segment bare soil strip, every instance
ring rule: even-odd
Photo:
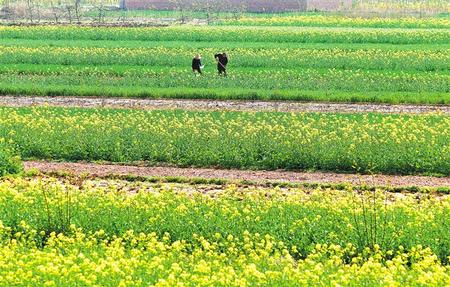
[[[235,101],[207,100],[147,99],[113,98],[75,97],[51,97],[17,96],[0,96],[0,106],[22,107],[37,106],[73,107],[92,108],[98,108],[102,107],[115,108],[154,109],[169,109],[200,110],[211,111],[218,110],[241,111],[267,111],[290,112],[308,112],[351,113],[366,113],[370,112],[387,113],[423,113],[438,112],[450,114],[450,105],[399,105],[354,103],[333,103],[301,102],[279,101]]]
[[[147,176],[163,177],[168,176],[175,176],[193,178],[240,180],[246,180],[260,182],[288,182],[330,184],[349,183],[355,185],[359,185],[364,184],[374,186],[409,187],[413,186],[422,187],[450,187],[450,177],[446,177],[440,178],[436,177],[416,176],[372,175],[339,174],[335,173],[313,172],[271,171],[220,170],[216,169],[194,168],[156,167],[132,166],[105,164],[83,163],[63,163],[36,161],[29,161],[24,163],[27,170],[33,169],[37,169],[43,172],[67,172],[75,174],[87,174],[93,176],[124,175]]]

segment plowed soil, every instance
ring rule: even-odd
[[[26,169],[37,169],[43,172],[67,172],[75,174],[87,174],[93,176],[124,175],[149,176],[165,177],[166,176],[177,176],[191,178],[202,178],[211,179],[213,178],[235,180],[246,180],[260,182],[285,182],[308,183],[330,183],[334,184],[343,183],[349,183],[355,185],[359,185],[364,184],[374,186],[409,187],[413,186],[422,187],[450,187],[450,177],[405,176],[387,175],[363,175],[315,172],[272,171],[258,171],[228,170],[197,168],[154,167],[85,163],[63,163],[36,161],[30,161],[25,163]]]
[[[0,96],[0,106],[22,107],[31,106],[46,106],[69,107],[96,108],[104,107],[111,108],[161,109],[205,110],[206,111],[224,110],[233,111],[267,111],[290,112],[318,112],[341,113],[366,113],[370,112],[387,113],[423,113],[438,112],[450,114],[450,105],[405,105],[371,104],[322,103],[304,102],[274,101],[231,101],[209,100],[147,99],[114,98],[74,97],[42,97],[20,96]]]

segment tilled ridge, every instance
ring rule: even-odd
[[[439,112],[447,114],[450,114],[450,105],[411,105],[407,104],[401,105],[376,104],[360,103],[330,103],[308,102],[272,101],[251,101],[199,100],[177,99],[147,99],[125,98],[107,98],[85,97],[48,97],[26,96],[0,96],[0,106],[22,107],[37,106],[71,107],[94,108],[98,108],[102,107],[113,108],[156,109],[173,109],[214,111],[218,110],[241,111],[267,111],[290,112],[307,112],[350,113],[367,113],[371,112],[395,114],[408,113],[418,114],[423,113]]]
[[[88,174],[94,176],[123,175],[148,176],[154,176],[158,177],[169,176],[177,176],[191,178],[242,180],[261,182],[287,182],[310,183],[329,183],[333,184],[348,183],[355,185],[359,185],[364,184],[374,186],[409,187],[413,186],[422,187],[450,187],[450,177],[405,176],[387,175],[365,175],[313,172],[271,171],[224,170],[217,169],[195,168],[157,167],[133,166],[106,164],[82,163],[65,163],[34,161],[29,161],[25,163],[26,169],[37,169],[43,172],[68,172],[76,174]]]

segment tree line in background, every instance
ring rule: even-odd
[[[269,0],[169,0],[162,1],[155,0],[0,0],[0,18],[7,22],[26,22],[34,24],[45,22],[76,24],[90,22],[94,23],[117,22],[127,22],[132,20],[147,21],[151,18],[161,18],[161,16],[149,10],[171,10],[176,13],[169,14],[168,18],[175,18],[176,22],[186,23],[193,19],[203,19],[210,23],[224,15],[220,13],[225,12],[235,18],[239,18],[244,12],[270,12],[315,10],[322,11],[339,11],[349,13],[375,12],[387,15],[393,13],[412,15],[417,14],[422,15],[429,14],[446,13],[450,12],[447,0],[287,0],[283,1]],[[126,13],[128,8],[133,13]],[[135,8],[143,9],[136,12]]]
[[[245,12],[248,11],[248,5],[245,1],[223,0],[169,0],[169,5],[175,10],[179,11],[179,16],[181,23],[186,23],[191,13],[199,12],[204,14],[206,18],[207,23],[212,22],[215,14],[225,11],[231,13],[237,18]]]
[[[117,1],[113,0],[0,0],[1,13],[0,14],[2,18],[13,22],[17,20],[25,20],[31,23],[39,23],[42,21],[51,21],[57,23],[65,22],[72,23],[80,23],[86,12],[90,12],[91,20],[98,22],[103,22],[107,11],[115,7],[116,7]]]
[[[100,23],[105,23],[109,11],[126,11],[128,6],[129,1],[125,0],[0,0],[0,17],[8,22],[25,21],[34,24],[43,22],[64,23],[74,24],[89,21]],[[168,0],[167,2],[173,10],[177,11],[177,20],[183,23],[187,23],[189,16],[195,13],[202,13],[201,18],[205,18],[209,24],[215,16],[213,14],[226,11],[237,17],[247,10],[247,5],[241,1],[233,0]],[[127,21],[128,13],[109,13],[115,17],[115,21]],[[147,10],[156,8],[149,4]],[[298,0],[299,3],[305,0]]]

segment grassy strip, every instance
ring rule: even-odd
[[[259,50],[245,49],[228,50],[233,60],[230,66],[239,67],[254,67],[263,68],[268,67],[285,68],[312,67],[321,68],[350,68],[367,70],[371,69],[386,70],[408,70],[431,71],[448,70],[448,66],[445,62],[448,57],[447,51],[395,51],[361,50],[355,51],[334,49],[328,50],[290,49],[286,50],[276,49]],[[213,55],[218,51],[211,48],[202,50],[184,49],[167,49],[163,48],[147,49],[94,49],[60,48],[42,48],[31,49],[19,47],[9,48],[4,47],[2,51],[1,63],[61,64],[66,65],[88,64],[93,65],[133,65],[156,66],[185,66],[190,67],[190,61],[193,53],[200,53],[205,56],[204,63],[214,66]]]
[[[103,65],[75,64],[71,65],[57,64],[44,64],[14,63],[4,64],[0,66],[0,74],[21,75],[46,75],[50,76],[55,75],[61,76],[70,74],[72,76],[84,75],[85,76],[101,76],[105,75],[116,76],[132,76],[137,78],[144,77],[150,77],[155,75],[162,76],[171,73],[170,78],[177,74],[183,74],[192,72],[189,66],[187,67],[180,62],[178,66],[166,66],[156,65],[148,66],[124,64],[107,64]],[[313,74],[325,75],[332,72],[340,72],[340,69],[298,67],[286,68],[279,68],[270,66],[266,67],[248,67],[238,66],[230,68],[230,76],[237,75],[242,76],[247,75],[253,78],[262,75],[265,77],[268,75],[283,74],[287,77],[298,76],[302,76],[306,73]],[[450,76],[450,69],[432,72],[428,71],[414,70],[408,70],[382,69],[378,70],[342,69],[344,73],[353,74],[380,75],[398,78],[401,77],[437,77],[435,78]],[[211,73],[216,74],[216,66],[208,66],[202,70],[207,76]],[[433,79],[434,83],[439,79]]]
[[[95,109],[24,108],[0,108],[0,136],[13,142],[25,160],[32,158],[75,161],[79,160],[121,162],[146,161],[153,165],[162,163],[180,166],[188,166],[257,169],[289,169],[300,170],[309,169],[369,173],[389,173],[400,174],[423,173],[450,174],[450,162],[448,150],[450,125],[448,116],[436,114],[422,115],[338,114],[326,114],[304,113],[300,114],[276,113],[158,111]]]
[[[232,99],[271,99],[367,102],[436,104],[449,103],[448,88],[448,51],[434,37],[446,32],[438,30],[432,32],[419,30],[391,30],[387,31],[352,29],[304,29],[279,28],[257,29],[269,35],[261,41],[253,37],[258,34],[245,29],[184,27],[174,27],[166,29],[86,28],[80,30],[70,27],[35,27],[28,29],[17,27],[1,27],[0,35],[15,38],[25,46],[10,45],[12,40],[8,37],[8,46],[0,46],[0,62],[4,65],[1,69],[0,86],[1,94],[92,96],[111,95],[115,96]],[[212,39],[220,32],[225,33],[226,37],[236,36],[234,48],[226,49],[231,58],[230,68],[231,75],[227,80],[209,76],[197,79],[190,76],[190,62],[194,54],[199,53],[204,55],[205,72],[210,75],[216,74],[213,56],[218,50],[223,40]],[[405,49],[374,48],[393,45],[349,44],[362,32],[383,37],[388,36],[394,39],[405,33],[412,37],[433,37],[432,45],[419,48],[420,43]],[[335,48],[326,43],[314,48],[314,38],[304,46],[290,40],[292,36],[303,32],[312,37],[327,36],[329,31],[335,37],[348,37],[348,47]],[[197,33],[214,40],[210,47],[208,41],[197,41],[206,48],[174,46],[184,43],[196,42]],[[284,48],[274,46],[269,40],[273,35],[285,39]],[[93,39],[100,39],[102,43],[109,43],[104,47],[81,47]],[[150,48],[138,47],[145,39],[153,41],[149,47],[162,40],[161,46]],[[128,49],[119,46],[129,40]],[[242,41],[244,47],[238,47],[237,41]],[[261,49],[261,43],[270,45]]]
[[[373,18],[351,17],[328,15],[300,15],[290,14],[282,15],[277,15],[262,17],[245,16],[238,19],[230,19],[219,21],[217,25],[250,26],[271,26],[304,27],[356,27],[379,28],[441,28],[446,29],[450,28],[450,21],[447,17],[442,18],[434,17],[420,19],[412,17],[388,18]]]
[[[265,42],[288,43],[380,43],[403,44],[428,44],[435,43],[448,44],[450,32],[446,29],[438,30],[434,29],[426,30],[394,29],[379,29],[311,28],[305,28],[301,29],[291,28],[253,27],[219,27],[177,26],[162,28],[104,28],[88,27],[66,26],[62,27],[54,26],[8,27],[2,26],[0,30],[0,38],[17,39],[81,40],[113,40],[172,41],[211,42]]]
[[[127,86],[119,87],[76,85],[59,85],[49,84],[44,86],[37,84],[0,84],[0,95],[37,96],[68,96],[91,97],[109,97],[132,98],[169,99],[201,99],[224,100],[247,100],[282,101],[327,102],[374,103],[401,104],[438,104],[446,105],[450,104],[450,97],[449,93],[443,93],[427,92],[423,93],[411,92],[361,92],[327,91],[278,90],[274,91],[245,89],[203,88],[162,88]]]
[[[131,40],[98,40],[94,41],[90,40],[77,40],[27,39],[3,38],[1,44],[3,46],[18,46],[34,48],[41,47],[68,47],[91,48],[156,48],[160,47],[171,48],[198,49],[213,48],[221,50],[237,49],[241,48],[250,49],[315,49],[324,50],[328,49],[357,50],[383,50],[406,51],[421,51],[425,50],[440,51],[444,51],[448,50],[448,43],[434,43],[406,44],[402,45],[385,43],[378,44],[370,43],[303,43],[300,45],[296,43],[257,42],[236,42],[232,41],[222,42],[203,42],[181,41],[177,40],[171,41],[153,41]]]
[[[34,66],[15,69],[6,66],[0,69],[0,85],[23,86],[32,85],[36,87],[63,86],[70,85],[75,87],[90,86],[104,87],[109,89],[120,88],[127,88],[131,90],[146,90],[150,87],[155,88],[185,88],[215,90],[231,90],[235,94],[245,93],[246,90],[265,91],[269,93],[276,91],[290,91],[294,93],[298,91],[319,91],[323,93],[344,92],[372,92],[379,93],[406,92],[417,94],[439,93],[443,94],[450,92],[450,88],[447,84],[450,79],[450,75],[435,73],[418,73],[373,71],[345,70],[306,69],[290,70],[265,70],[245,69],[231,70],[227,78],[218,77],[215,70],[205,68],[203,76],[198,77],[188,69],[172,68],[164,68],[160,70],[156,67],[152,68],[121,68],[90,67],[84,68],[70,67],[56,68],[51,66],[45,67]]]
[[[230,58],[230,67],[287,68],[320,68],[341,69],[390,70],[445,71],[450,69],[448,63],[450,59],[448,50],[437,51],[419,50],[402,51],[388,50],[362,50],[332,49],[327,50],[313,49],[282,49],[278,48],[270,49],[256,49],[239,48],[227,50]],[[14,64],[27,63],[31,64],[90,65],[94,66],[101,65],[130,65],[153,66],[183,66],[189,68],[195,54],[200,53],[203,57],[203,64],[213,67],[217,65],[213,56],[221,51],[214,48],[197,49],[191,48],[140,48],[136,49],[118,48],[98,48],[42,47],[34,48],[10,46],[0,46],[0,64]]]

